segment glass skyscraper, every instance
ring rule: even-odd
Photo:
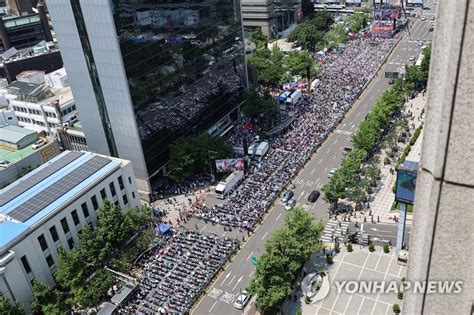
[[[165,173],[170,143],[179,136],[194,135],[204,132],[218,135],[230,127],[237,118],[237,107],[241,104],[247,83],[240,10],[240,2],[231,0],[48,0],[48,7],[89,147],[93,151],[132,160],[139,189],[144,193],[150,192],[150,178]]]

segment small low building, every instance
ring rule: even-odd
[[[11,125],[0,125],[0,146],[8,149],[15,150],[19,150],[31,144],[39,138],[36,131],[31,130],[17,126]]]

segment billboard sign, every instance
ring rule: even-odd
[[[397,172],[396,188],[395,199],[398,203],[399,202],[407,204],[414,204],[415,193],[417,174],[416,172],[402,169],[398,169]]]
[[[217,172],[222,173],[237,171],[244,171],[244,159],[242,158],[239,158],[235,159],[226,159],[216,160],[215,163]]]
[[[346,5],[356,5],[360,6],[361,4],[361,0],[346,0]]]
[[[378,9],[376,10],[375,11],[375,20],[378,21],[391,21],[395,20],[399,18],[399,11],[395,9]]]

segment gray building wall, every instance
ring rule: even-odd
[[[473,264],[474,260],[472,246],[474,239],[473,223],[474,219],[474,142],[473,138],[474,116],[474,1],[470,0],[438,1],[437,21],[433,44],[426,115],[420,173],[418,177],[413,225],[410,243],[408,276],[408,280],[463,280],[464,284],[462,294],[416,294],[407,292],[402,309],[404,314],[470,314],[473,309]]]

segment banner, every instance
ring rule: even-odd
[[[244,159],[242,158],[239,158],[235,159],[226,159],[216,160],[215,163],[217,172],[223,173],[237,171],[244,171]]]
[[[376,10],[375,11],[375,21],[391,21],[395,20],[399,18],[399,14],[398,10],[392,9],[378,9]]]

